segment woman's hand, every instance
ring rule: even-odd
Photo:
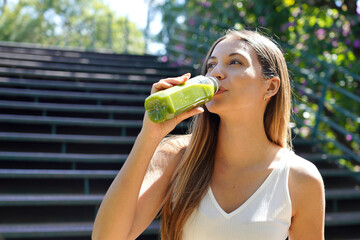
[[[158,136],[161,138],[165,137],[168,134],[175,128],[177,124],[188,118],[201,113],[204,111],[202,107],[197,107],[193,109],[179,115],[171,119],[161,123],[156,123],[152,122],[148,116],[147,110],[144,117],[142,131],[152,135],[150,136]],[[173,87],[173,86],[182,84],[186,82],[190,77],[190,72],[179,77],[162,79],[158,82],[153,84],[151,91],[151,94]]]

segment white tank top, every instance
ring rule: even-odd
[[[287,238],[292,216],[292,209],[288,186],[288,182],[289,168],[288,161],[294,153],[286,149],[282,149],[280,161],[278,163],[263,183],[249,199],[237,209],[230,213],[226,213],[217,202],[210,187],[207,193],[202,200],[198,208],[191,215],[185,224],[183,232],[183,240],[233,240],[237,239],[248,240],[284,240]]]

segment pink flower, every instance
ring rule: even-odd
[[[326,32],[325,30],[321,28],[321,29],[316,30],[315,34],[318,39],[320,40],[324,40],[326,36]]]
[[[351,28],[351,27],[349,23],[347,22],[343,24],[342,29],[342,34],[344,37],[348,36],[349,32],[350,34]]]
[[[186,65],[190,65],[191,63],[191,59],[187,58],[186,58],[183,63]]]
[[[302,43],[298,43],[296,46],[297,49],[302,49],[303,48],[303,44]]]
[[[168,61],[168,57],[167,56],[163,56],[162,58],[161,56],[161,61],[163,62],[167,62]]]
[[[347,136],[346,134],[346,139],[347,141],[351,141],[352,139],[352,137],[349,133]]]
[[[264,16],[260,16],[258,19],[260,25],[265,26],[266,24],[265,17]]]
[[[355,39],[354,44],[355,49],[356,48],[360,48],[360,39]]]
[[[190,26],[194,26],[195,25],[195,21],[194,18],[190,18],[188,22]]]
[[[293,11],[292,16],[296,18],[297,16],[298,18],[298,16],[301,11],[301,9],[299,8],[297,8]]]
[[[284,32],[291,26],[292,26],[296,25],[292,22],[288,22],[290,23],[283,24],[280,28],[281,31]]]
[[[174,47],[178,50],[184,50],[185,49],[184,45],[180,44],[178,44]]]
[[[201,4],[202,6],[207,8],[211,6],[213,4],[211,2],[203,1],[205,2],[201,2]]]

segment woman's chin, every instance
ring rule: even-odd
[[[215,101],[213,100],[209,102],[205,104],[205,105],[209,112],[216,114],[218,114],[219,109],[220,111],[220,107],[219,104]]]

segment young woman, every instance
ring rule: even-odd
[[[161,210],[162,216],[161,236],[163,240],[257,239],[282,240],[289,236],[289,240],[324,240],[324,211],[325,206],[323,181],[316,167],[311,163],[293,153],[289,125],[291,106],[291,90],[287,67],[282,53],[274,42],[256,32],[245,31],[228,31],[226,35],[215,42],[209,51],[203,66],[203,75],[216,77],[220,83],[220,89],[213,99],[202,107],[198,107],[161,124],[151,122],[146,113],[141,131],[126,162],[106,194],[95,221],[92,239],[134,239],[142,233]],[[163,138],[168,134],[183,120],[195,115],[190,135]],[[184,82],[190,78],[189,73],[180,77],[163,79],[153,85],[152,93],[163,90]]]

